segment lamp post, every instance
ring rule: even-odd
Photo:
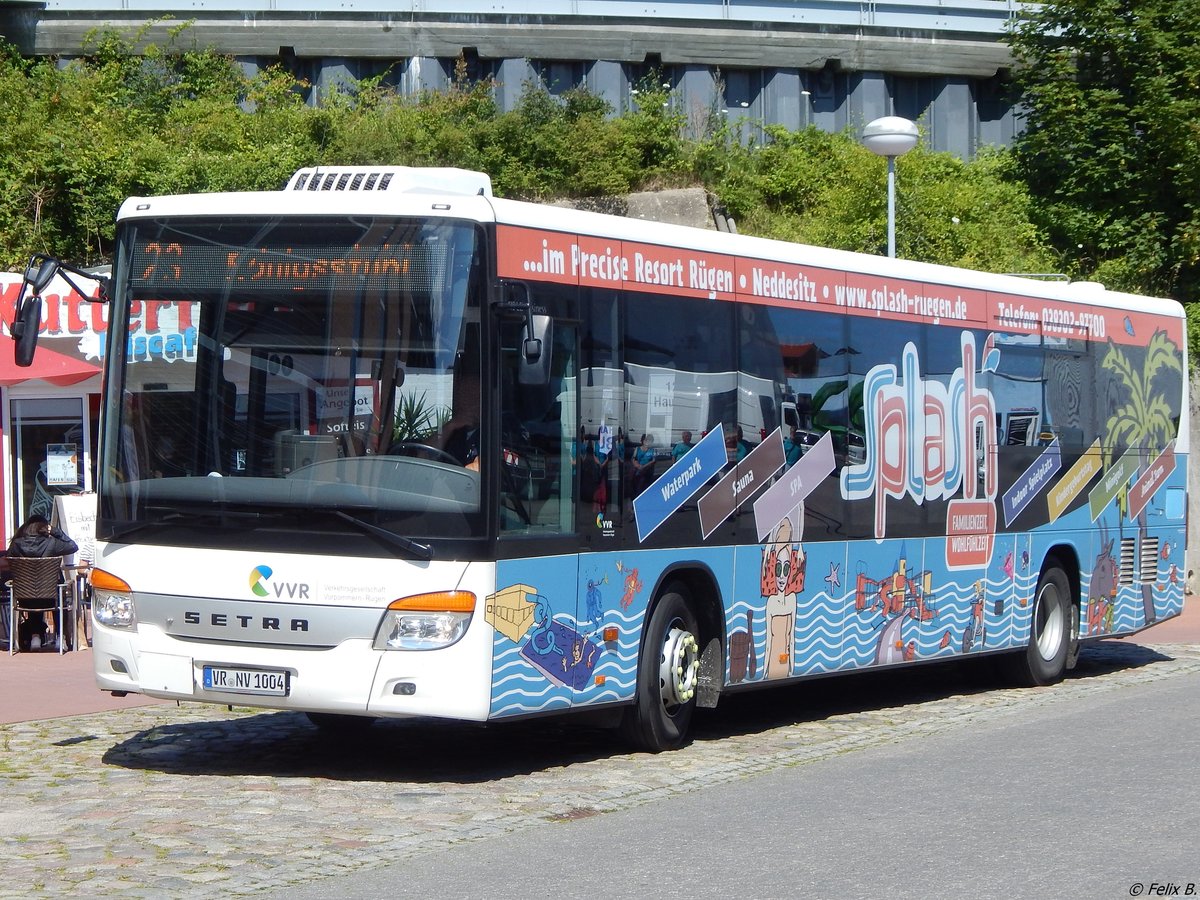
[[[886,116],[871,121],[864,129],[862,137],[863,144],[870,150],[878,155],[886,157],[888,165],[888,179],[887,183],[888,197],[887,217],[888,227],[888,256],[895,258],[895,159],[912,149],[917,144],[919,135],[916,124],[905,118],[894,116]]]

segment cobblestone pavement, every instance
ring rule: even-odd
[[[1145,646],[1111,640],[1085,649],[1078,669],[1062,684],[1036,689],[998,688],[984,666],[926,666],[900,672],[875,672],[723,698],[719,710],[698,717],[695,742],[678,751],[655,756],[628,753],[611,732],[561,718],[487,727],[429,722],[385,722],[359,732],[332,734],[313,728],[302,714],[189,704],[152,706],[0,727],[0,852],[4,861],[0,897],[48,894],[215,897],[269,891],[417,856],[457,843],[553,821],[591,816],[831,756],[1020,715],[1028,710],[1200,671],[1200,644]]]

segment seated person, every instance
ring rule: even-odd
[[[469,365],[458,368],[454,376],[452,410],[450,418],[442,424],[440,438],[436,446],[452,455],[462,466],[479,472],[479,459],[481,391],[481,384],[476,361],[474,366]]]
[[[476,416],[466,418],[453,418],[444,425],[442,435],[441,448],[456,459],[461,465],[478,471],[479,435],[479,424]]]
[[[17,531],[8,548],[7,557],[29,557],[36,558],[68,555],[78,552],[78,545],[57,527],[52,527],[45,517],[33,514]],[[19,642],[22,649],[37,649],[47,642],[45,616],[40,613],[32,613],[18,625]],[[54,609],[55,633],[62,637],[62,623],[58,619],[58,611]]]

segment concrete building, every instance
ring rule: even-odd
[[[1013,60],[1003,36],[1027,5],[1013,0],[545,0],[340,0],[252,0],[172,3],[165,0],[0,0],[0,33],[26,55],[68,59],[82,54],[89,36],[98,28],[115,28],[146,43],[215,49],[236,57],[248,73],[279,62],[311,83],[311,103],[345,80],[380,76],[406,94],[450,86],[460,59],[472,78],[494,77],[501,108],[511,108],[528,83],[540,80],[553,92],[584,84],[619,112],[636,102],[638,85],[652,75],[662,79],[696,131],[716,116],[726,118],[750,141],[771,123],[798,130],[811,124],[828,131],[856,128],[881,115],[899,115],[919,122],[928,147],[970,159],[982,146],[1010,144],[1019,127],[1007,83]]]

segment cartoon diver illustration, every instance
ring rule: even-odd
[[[603,615],[603,603],[599,584],[594,580],[589,579],[585,596],[588,621],[592,623],[599,622]]]
[[[503,637],[521,645],[520,655],[556,685],[582,691],[590,685],[592,673],[602,652],[602,647],[563,621],[556,620],[550,600],[529,584],[512,584],[487,597],[485,617]]]
[[[859,612],[881,614],[883,628],[876,648],[875,663],[881,665],[915,659],[916,643],[911,640],[906,647],[901,638],[903,622],[908,618],[924,623],[932,621],[937,614],[932,589],[932,573],[928,570],[913,573],[909,571],[904,553],[897,560],[894,571],[880,580],[873,579],[866,573],[864,564],[860,563],[856,578],[855,607]]]
[[[645,586],[639,577],[638,569],[634,568],[625,573],[624,586],[624,592],[620,601],[622,608],[627,610],[632,604],[636,596],[642,589]]]

